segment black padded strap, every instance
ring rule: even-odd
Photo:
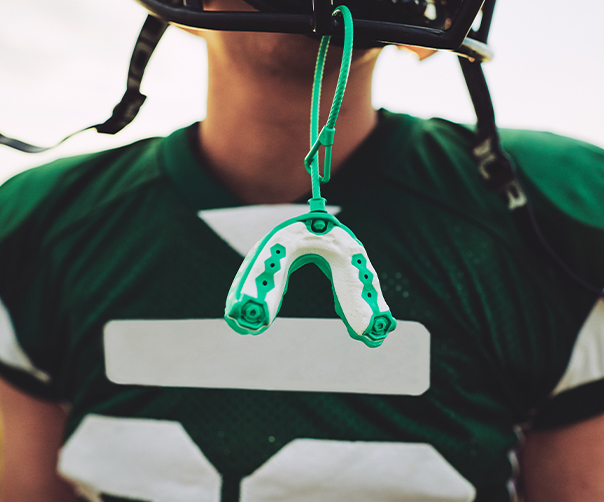
[[[51,147],[41,147],[30,144],[17,139],[6,136],[0,133],[0,145],[3,145],[25,153],[40,153],[48,150],[57,146],[63,142],[71,136],[64,139],[55,145]]]
[[[158,43],[168,26],[166,22],[149,14],[144,24],[135,46],[129,67],[127,82],[127,89],[121,100],[114,109],[111,117],[103,123],[93,126],[99,133],[110,134],[115,134],[131,123],[138,113],[147,96],[140,93],[140,88],[145,69]]]
[[[458,57],[477,117],[477,123],[476,142],[473,148],[472,152],[477,162],[480,174],[487,189],[501,194],[506,201],[510,210],[514,211],[525,206],[528,202],[517,177],[515,167],[511,159],[501,147],[499,135],[495,120],[495,115],[489,91],[480,62]]]
[[[471,151],[478,165],[479,172],[486,188],[500,194],[505,200],[519,230],[531,243],[542,249],[549,258],[569,277],[577,284],[587,291],[599,297],[604,297],[604,290],[586,281],[574,272],[550,245],[540,229],[535,213],[524,191],[516,173],[516,169],[512,160],[505,152],[501,146],[491,98],[480,62],[459,57],[460,63],[477,117],[476,143]]]
[[[0,145],[4,145],[26,153],[40,153],[55,148],[73,136],[86,130],[95,129],[100,133],[109,134],[115,134],[131,123],[138,113],[146,98],[140,91],[140,87],[145,69],[155,48],[168,26],[166,22],[152,16],[148,16],[138,37],[129,66],[126,92],[120,101],[115,107],[110,118],[102,123],[84,128],[71,134],[52,146],[48,147],[37,146],[0,134]]]

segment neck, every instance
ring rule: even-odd
[[[207,116],[200,128],[200,145],[215,176],[233,193],[245,203],[286,203],[299,199],[310,192],[310,177],[304,168],[304,159],[309,150],[310,108],[314,64],[307,69],[275,71],[275,66],[258,64],[251,69],[239,61],[237,65],[208,42],[209,70],[209,95]],[[353,58],[350,76],[336,128],[336,134],[332,154],[332,173],[336,172],[373,129],[377,122],[377,114],[371,105],[371,76],[377,53]],[[338,76],[341,49],[332,48],[326,67],[323,86],[320,128],[327,119]]]

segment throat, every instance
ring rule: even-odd
[[[205,121],[200,126],[200,146],[210,170],[215,178],[241,201],[248,204],[268,204],[287,203],[309,199],[311,192],[311,179],[304,166],[304,160],[310,148],[310,121],[307,114],[298,120],[264,121],[253,124],[240,118],[237,133],[223,134],[213,127],[212,123]],[[332,154],[332,175],[336,174],[344,165],[346,161],[372,132],[378,121],[377,112],[371,108],[362,115],[357,117],[359,110],[352,116],[342,112],[342,118],[336,126],[336,139]],[[322,148],[319,157],[322,161]]]
[[[310,108],[312,92],[312,74],[303,76],[293,75],[285,79],[278,72],[271,76],[265,72],[262,79],[252,77],[251,73],[217,71],[209,82],[209,94],[207,115],[199,130],[199,144],[209,168],[217,180],[244,203],[255,204],[285,203],[298,201],[311,194],[311,179],[304,166],[304,160],[310,149]],[[332,174],[337,172],[377,125],[378,115],[371,105],[371,74],[376,56],[353,61],[352,69],[336,125],[336,134],[332,152]],[[325,74],[320,111],[319,128],[327,122],[338,76],[337,68]],[[324,155],[321,148],[319,158]]]
[[[208,163],[208,167],[216,179],[243,202],[251,204],[268,204],[293,202],[301,198],[311,190],[310,177],[304,167],[304,159],[309,149],[308,129],[302,124],[274,124],[264,123],[257,127],[241,121],[241,126],[238,133],[234,135],[216,137],[209,127],[203,122],[200,128],[200,144]]]

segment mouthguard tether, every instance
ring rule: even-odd
[[[353,47],[353,20],[349,9],[343,5],[336,7],[333,14],[342,16],[345,28],[343,56],[336,90],[327,122],[319,134],[319,104],[323,70],[330,37],[322,37],[317,59],[311,107],[310,150],[303,163],[311,178],[312,197],[309,201],[310,212],[283,222],[266,235],[248,254],[237,273],[228,295],[225,310],[225,319],[234,330],[242,334],[260,334],[270,326],[279,312],[290,274],[307,263],[315,263],[331,281],[336,311],[345,324],[351,337],[363,341],[368,347],[378,347],[397,325],[383,297],[377,275],[367,256],[365,248],[350,230],[325,210],[325,199],[320,196],[320,185],[330,180],[331,153],[335,132],[335,127],[348,77]],[[322,146],[325,151],[322,177],[319,173],[318,151]]]

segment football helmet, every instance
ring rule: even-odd
[[[136,0],[150,12],[136,43],[129,67],[126,92],[108,120],[73,133],[54,146],[40,147],[0,134],[0,144],[28,153],[39,153],[55,147],[80,131],[91,129],[107,134],[115,134],[128,125],[136,116],[146,97],[140,93],[140,86],[146,66],[156,46],[170,23],[192,30],[199,29],[294,33],[321,36],[330,35],[336,38],[344,32],[340,18],[332,16],[335,7],[345,4],[353,14],[355,38],[361,46],[374,45],[401,44],[453,51],[477,63],[490,60],[491,53],[486,43],[496,0],[245,0],[256,12],[204,11],[203,0]],[[479,119],[479,126],[491,122]],[[475,29],[477,17],[481,19],[479,27]],[[483,96],[479,100],[490,102],[490,98]],[[476,92],[484,94],[485,85]]]
[[[239,31],[256,31],[312,34],[321,36],[342,34],[342,20],[330,15],[336,7],[344,4],[351,10],[354,20],[355,40],[367,43],[386,44],[390,43],[403,44],[455,51],[484,60],[491,57],[485,46],[475,44],[481,37],[470,37],[468,44],[464,43],[481,9],[485,12],[492,12],[495,0],[244,0],[258,12],[226,12],[204,11],[202,0],[136,0],[154,15],[170,23],[193,29],[205,29]],[[483,15],[483,25],[490,24],[490,15]]]

